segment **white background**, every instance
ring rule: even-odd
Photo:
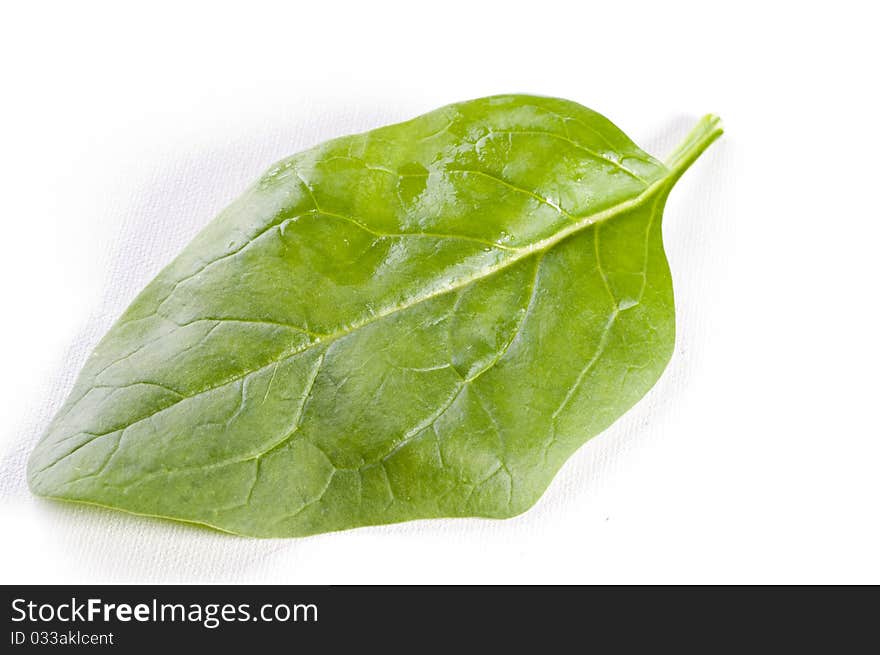
[[[346,5],[318,0],[307,2],[241,2],[236,10],[219,3],[111,3],[5,3],[0,21],[0,176],[2,193],[0,445],[0,582],[220,582],[324,583],[395,582],[880,582],[880,465],[877,255],[880,238],[876,18],[868,15],[870,3],[616,2],[363,2]],[[36,499],[26,490],[25,459],[70,387],[87,353],[132,298],[195,233],[274,161],[330,137],[403,120],[446,103],[501,92],[529,92],[570,98],[605,113],[651,153],[663,157],[703,112],[720,113],[728,132],[684,177],[669,200],[663,229],[675,282],[679,330],[676,353],[662,380],[636,408],[573,456],[536,507],[513,521],[433,521],[364,529],[297,540],[247,540],[177,524]]]

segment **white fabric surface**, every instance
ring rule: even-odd
[[[0,582],[252,582],[287,583],[430,582],[880,582],[877,465],[880,448],[873,409],[877,387],[876,204],[876,48],[868,17],[858,3],[838,2],[831,13],[808,7],[750,9],[739,3],[628,3],[617,7],[546,1],[535,3],[417,5],[249,3],[237,12],[215,3],[201,7],[159,6],[142,16],[111,4],[91,12],[57,3],[47,23],[42,9],[20,7],[2,29],[0,61],[15,62],[4,83],[13,101],[0,108],[6,239],[2,261],[4,369],[0,415]],[[504,91],[527,91],[567,97],[604,112],[650,153],[665,156],[704,111],[723,115],[728,132],[681,181],[668,202],[663,230],[675,283],[679,329],[675,356],[659,384],[637,407],[571,458],[535,509],[511,521],[427,521],[291,540],[251,540],[100,509],[42,501],[28,494],[23,473],[27,455],[62,401],[90,349],[144,284],[211,218],[275,160],[329,137],[405,119],[451,101]]]

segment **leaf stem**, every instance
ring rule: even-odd
[[[670,171],[670,179],[677,180],[715,140],[723,134],[723,128],[719,116],[708,114],[701,118],[692,130],[676,149],[668,156],[666,164]]]

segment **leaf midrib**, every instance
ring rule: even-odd
[[[654,194],[662,190],[675,177],[668,173],[631,198],[609,208],[581,217],[554,234],[527,246],[516,249],[511,256],[498,264],[485,267],[473,275],[465,277],[452,284],[424,295],[409,302],[388,307],[385,311],[372,315],[366,320],[350,324],[324,336],[316,339],[293,351],[286,352],[262,365],[226,379],[219,383],[189,395],[184,395],[170,404],[136,419],[125,425],[120,425],[101,433],[97,433],[89,440],[40,469],[37,473],[44,473],[68,457],[75,451],[99,438],[127,429],[174,407],[187,400],[193,399],[243,379],[281,362],[324,345],[328,345],[374,323],[397,313],[466,287],[509,267],[539,252],[547,252],[569,237],[589,227],[609,220],[620,214],[640,206]]]

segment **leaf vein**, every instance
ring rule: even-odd
[[[172,408],[181,402],[210,392],[239,380],[244,379],[278,362],[287,360],[314,348],[348,336],[355,332],[389,316],[444,295],[466,287],[478,280],[489,276],[512,265],[534,253],[548,250],[575,233],[624,212],[639,206],[655,192],[662,189],[668,179],[664,178],[659,180],[639,194],[610,208],[579,217],[574,222],[555,234],[518,250],[508,258],[462,278],[454,283],[441,286],[411,301],[391,306],[384,310],[373,313],[368,318],[342,327],[337,331],[303,346],[284,353],[257,367],[226,379],[177,400],[148,414],[135,419],[125,426],[118,426],[112,430],[96,435],[96,438],[131,426]]]

